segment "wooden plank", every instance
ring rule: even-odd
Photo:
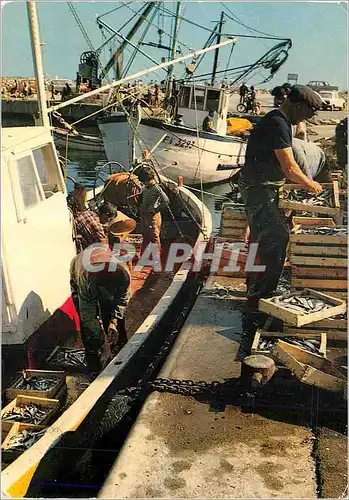
[[[346,331],[347,331],[347,319],[328,318],[320,321],[319,322],[315,322],[308,326],[311,326],[311,328],[315,328],[320,327],[318,328],[337,329],[342,329]]]
[[[315,279],[297,278],[291,277],[291,286],[296,288],[300,287],[321,289],[336,290],[346,291],[347,287],[347,280],[340,280],[332,279],[334,280]]]
[[[339,209],[340,209],[339,189],[338,182],[338,181],[334,180],[333,183],[333,190],[334,206]]]
[[[337,299],[329,295],[324,294],[311,289],[307,289],[296,294],[298,296],[308,296],[323,300],[325,302],[332,305],[332,307],[313,313],[307,314],[300,314],[273,302],[274,298],[266,299],[259,299],[259,310],[282,320],[289,324],[297,327],[344,313],[346,310],[346,303],[342,300]]]
[[[225,237],[239,237],[243,239],[243,238],[245,234],[245,230],[237,228],[236,229],[230,228],[223,228],[221,232],[222,236]]]
[[[222,227],[226,228],[230,228],[234,227],[239,228],[243,228],[245,229],[248,224],[247,220],[231,219],[223,219],[222,222]]]
[[[300,265],[318,266],[331,267],[342,267],[342,268],[347,266],[347,259],[341,258],[335,259],[337,258],[314,257],[302,256],[290,255],[290,260],[291,264]]]
[[[347,254],[347,246],[333,246],[335,247],[327,246],[317,246],[313,245],[309,246],[301,245],[295,243],[291,243],[290,248],[290,255],[305,255],[314,256],[318,255],[323,256],[334,256],[345,257]]]
[[[302,234],[297,234],[298,228],[302,229],[302,226],[297,226],[297,229],[295,233],[290,235],[290,243],[306,243],[327,244],[331,244],[340,246],[343,245],[348,246],[348,236],[345,235],[341,236],[322,235]],[[342,226],[335,226],[338,227],[344,227]]]
[[[248,222],[247,221],[247,217],[245,213],[241,212],[225,211],[226,212],[222,212],[222,219],[225,220],[240,220]]]
[[[346,278],[348,273],[347,268],[334,268],[316,267],[312,267],[292,266],[292,277],[300,276],[306,277],[308,276],[322,278],[326,277],[341,278]]]
[[[303,225],[304,227],[315,226],[326,226],[331,227],[335,226],[335,223],[332,218],[327,218],[309,217],[293,216],[292,219],[293,226],[299,225]]]
[[[347,330],[344,330],[326,329],[326,335],[328,340],[343,340],[347,341],[348,337],[348,333]],[[293,328],[289,326],[285,325],[284,328],[284,333],[287,333],[288,335],[292,335],[296,336],[299,330],[298,328]],[[304,327],[309,325],[302,326],[302,331],[306,331],[310,334],[308,335],[315,334],[321,330],[314,329],[311,329],[303,330]],[[308,326],[313,326],[313,324],[312,324]]]
[[[336,216],[339,214],[340,210],[339,208],[326,207],[320,206],[314,206],[305,204],[298,202],[293,202],[287,201],[283,199],[280,199],[278,204],[279,208],[288,209],[303,212],[331,215]]]

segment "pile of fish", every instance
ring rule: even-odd
[[[286,342],[294,345],[315,354],[319,352],[320,345],[320,341],[313,339],[305,339],[290,337],[282,338],[282,340]],[[273,349],[275,345],[278,340],[278,337],[273,339],[261,339],[258,345],[259,350],[269,351]]]
[[[23,370],[22,377],[19,382],[15,385],[14,389],[19,389],[27,391],[31,390],[32,391],[47,391],[55,387],[57,383],[56,379],[47,378],[42,376],[41,377],[35,376],[27,376],[26,372]]]
[[[281,276],[277,287],[277,293],[281,294],[281,295],[289,292],[291,288],[291,284],[290,280],[285,277]]]
[[[298,202],[306,205],[315,206],[330,207],[334,207],[333,195],[331,191],[325,188],[320,195],[316,197],[307,191],[305,190],[299,190],[293,189],[295,190],[285,191],[285,200],[292,202]]]
[[[9,421],[25,423],[32,424],[40,424],[48,414],[48,411],[45,411],[42,407],[32,403],[28,404],[29,405],[15,407],[10,410],[3,415],[2,418],[3,421]]]
[[[289,295],[291,296],[276,297],[272,298],[271,302],[278,306],[280,306],[291,311],[299,313],[300,315],[304,315],[318,312],[325,309],[333,307],[322,300],[309,296],[303,296]]]
[[[74,349],[70,348],[68,349],[60,348],[49,360],[49,362],[52,363],[63,366],[77,366],[86,367],[85,356],[85,350],[80,348]]]
[[[37,441],[42,437],[46,430],[47,429],[43,429],[38,431],[23,429],[23,430],[11,437],[7,445],[6,450],[14,450],[23,451],[28,449]]]
[[[240,204],[230,204],[224,207],[225,212],[226,211],[231,211],[245,213],[245,206]]]
[[[301,229],[296,233],[299,234],[322,235],[327,236],[346,236],[348,233],[348,229],[345,227],[315,227],[313,228]]]

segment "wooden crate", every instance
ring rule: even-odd
[[[39,425],[45,426],[52,420],[59,410],[60,407],[60,403],[58,399],[37,398],[37,397],[19,395],[12,401],[6,406],[2,409],[1,414],[1,421],[2,429],[9,431],[15,421],[9,421],[3,420],[3,416],[9,411],[16,407],[25,406],[31,403],[38,405],[44,409],[48,410],[48,413]]]
[[[306,332],[310,334],[314,333],[325,332],[328,340],[334,340],[347,341],[348,337],[347,323],[347,319],[345,319],[333,317],[334,318],[329,318],[306,325],[304,325],[301,329],[302,332]],[[300,331],[299,329],[284,325],[284,332],[290,335],[293,335]]]
[[[335,223],[332,218],[307,217],[293,216],[292,219],[292,223],[293,227],[300,225],[304,227],[310,227],[314,226],[321,227],[331,227],[335,226]]]
[[[333,207],[312,206],[308,205],[298,202],[288,201],[286,198],[286,193],[287,191],[296,189],[299,190],[301,185],[297,184],[286,184],[280,188],[279,195],[279,207],[285,209],[294,210],[296,211],[330,215],[335,217],[339,215],[340,211],[339,189],[337,180],[330,183],[326,183],[320,184],[325,188],[332,190],[333,202],[334,203]]]
[[[273,298],[267,299],[259,299],[259,310],[279,319],[291,325],[298,327],[340,314],[344,313],[346,310],[346,305],[345,301],[316,291],[311,289],[306,289],[300,292],[292,292],[291,295],[304,296],[308,296],[322,300],[328,304],[332,305],[332,307],[314,313],[306,314],[300,314],[294,311],[293,312],[284,307],[283,307],[272,302]]]
[[[52,388],[46,391],[30,390],[17,389],[16,386],[20,381],[22,377],[22,373],[20,373],[18,377],[8,389],[6,389],[6,397],[8,401],[15,399],[19,395],[31,396],[52,399],[66,387],[66,376],[65,372],[61,371],[41,370],[34,370],[26,369],[25,371],[28,376],[34,376],[51,378],[57,380],[56,385]]]
[[[271,332],[258,329],[256,331],[251,349],[251,354],[260,354],[273,357],[271,350],[264,350],[258,348],[260,341],[264,339],[270,339],[274,338],[279,339],[285,339],[286,337],[290,337],[308,339],[314,339],[320,341],[320,345],[318,354],[323,357],[326,357],[327,337],[325,332],[310,333],[310,334],[303,330],[299,331],[295,334],[290,335],[284,332]],[[309,352],[303,348],[305,352]]]
[[[28,430],[39,431],[48,428],[41,425],[36,425],[20,423],[14,423],[8,433],[1,446],[1,454],[3,462],[11,462],[20,456],[25,450],[12,450],[8,449],[9,443],[12,437],[24,429]]]
[[[346,389],[347,379],[329,360],[308,352],[303,351],[290,344],[279,340],[271,353],[279,360],[282,361],[287,368],[291,370],[294,375],[302,382],[335,392],[339,392],[343,394]]]
[[[222,207],[221,234],[222,237],[230,238],[234,237],[239,239],[243,238],[245,234],[246,228],[248,224],[247,218],[245,212],[242,212],[243,205],[239,205],[240,209],[239,211],[236,204],[228,203],[224,203]]]

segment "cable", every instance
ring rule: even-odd
[[[227,14],[226,14],[228,18],[237,23],[243,26],[249,30],[258,33],[268,36],[272,37],[276,36],[268,33],[266,33],[251,27],[245,24],[241,21],[239,19],[228,7],[225,3],[221,2],[220,3],[224,9],[225,9],[234,17],[231,17]]]
[[[67,4],[72,13],[72,14],[76,21],[80,30],[86,41],[91,51],[95,52],[94,46],[93,45],[87,33],[79,16],[72,2],[67,2]]]

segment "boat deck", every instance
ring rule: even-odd
[[[300,425],[294,414],[282,419],[267,411],[246,411],[233,400],[218,406],[209,401],[175,394],[154,392],[148,398],[99,494],[99,498],[269,498],[273,497],[300,498],[316,498],[315,466],[312,457],[312,434],[304,425]],[[234,382],[240,376],[241,366],[239,349],[242,344],[246,328],[242,292],[242,279],[211,277],[199,296],[159,377],[183,380]],[[234,282],[238,285],[236,296],[225,298],[214,295],[216,286]]]

